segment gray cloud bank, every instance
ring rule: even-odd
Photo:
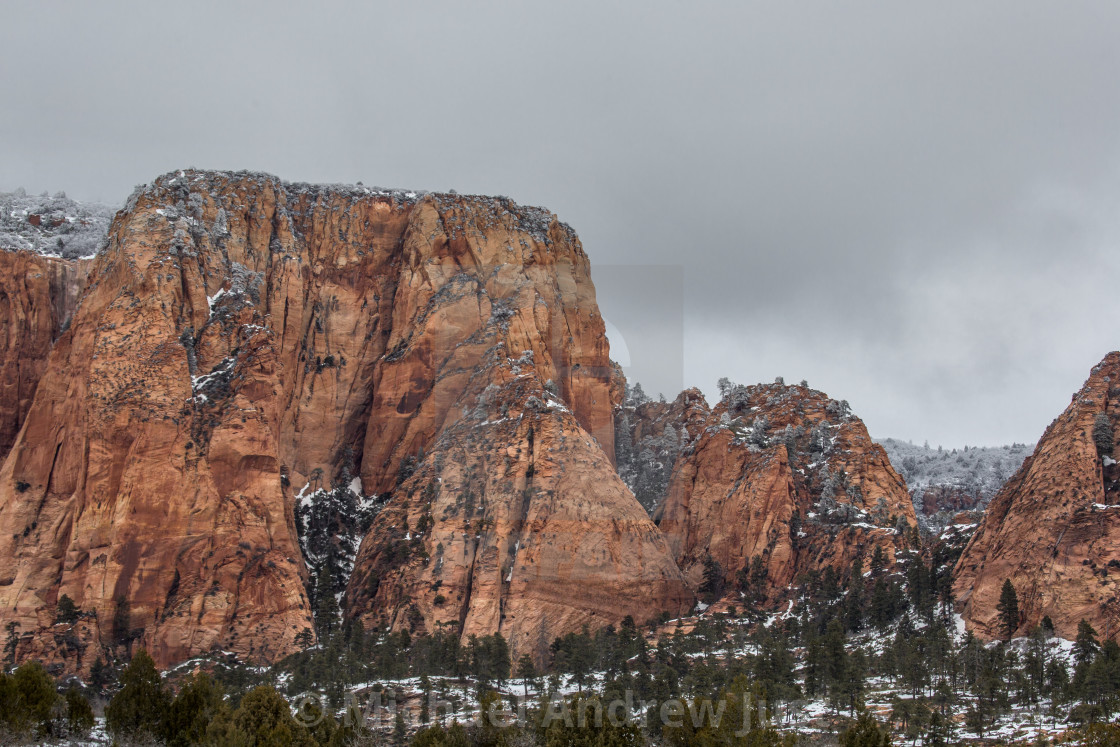
[[[135,184],[181,166],[262,169],[290,179],[507,194],[524,203],[546,205],[576,227],[603,276],[598,282],[601,305],[611,321],[661,315],[663,337],[674,336],[673,307],[683,322],[683,361],[638,355],[657,332],[616,322],[633,356],[632,376],[671,397],[680,383],[711,390],[720,375],[745,383],[784,375],[848,399],[874,433],[954,445],[1034,440],[1117,338],[1120,222],[1120,4],[1098,2],[855,2],[844,3],[379,3],[9,4],[0,31],[0,189],[66,190],[71,196],[120,203]],[[618,267],[644,267],[653,288],[637,292]],[[680,267],[684,296],[671,290],[658,266]]]

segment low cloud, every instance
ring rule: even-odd
[[[627,338],[633,375],[655,392],[683,383],[711,390],[720,375],[740,381],[801,378],[851,403],[875,433],[955,445],[1035,440],[1115,340],[1120,144],[1120,97],[1115,95],[1120,7],[1110,3],[1007,0],[983,3],[885,4],[867,0],[836,6],[760,3],[401,4],[387,7],[274,3],[265,8],[202,2],[191,6],[30,4],[7,8],[0,31],[1,189],[66,190],[71,196],[119,203],[136,183],[184,166],[262,169],[292,180],[335,181],[510,195],[521,202],[546,205],[576,227],[598,268],[678,266],[682,351],[643,359]],[[609,300],[613,269],[599,282],[603,312],[615,323],[665,312],[664,296],[628,292]]]

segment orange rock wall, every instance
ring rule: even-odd
[[[803,387],[776,384],[742,388],[736,405],[724,401],[713,409],[703,436],[678,460],[665,502],[655,516],[685,576],[695,590],[703,583],[704,561],[709,554],[721,567],[732,596],[738,572],[758,555],[767,571],[767,595],[772,605],[782,601],[802,573],[832,566],[843,576],[858,553],[869,559],[874,546],[882,546],[889,561],[906,543],[906,533],[917,523],[905,484],[891,466],[882,448],[871,440],[862,422],[822,393]],[[828,481],[835,506],[830,517],[821,503]],[[762,437],[751,427],[764,419],[769,422]]]
[[[9,251],[0,247],[0,459],[7,455],[29,409],[52,346],[72,316],[89,264],[88,260],[69,260],[42,256],[28,251]]]
[[[68,593],[84,611],[97,611],[102,644],[115,636],[108,625],[121,598],[130,602],[130,627],[162,666],[218,647],[255,661],[270,661],[295,650],[294,637],[312,625],[292,515],[293,494],[308,482],[328,483],[345,464],[360,473],[366,494],[394,488],[402,462],[420,455],[471,404],[460,397],[483,355],[496,347],[509,351],[571,407],[574,420],[613,455],[608,349],[584,253],[574,233],[545,210],[521,207],[507,200],[287,184],[269,176],[189,171],[166,175],[133,197],[111,226],[109,247],[94,260],[87,289],[68,329],[51,350],[37,391],[0,474],[0,622],[16,622],[25,636],[37,636],[51,626],[58,597]]]
[[[414,475],[404,483],[376,519],[361,548],[347,594],[347,606],[372,625],[423,630],[451,629],[466,635],[500,632],[510,641],[515,658],[525,652],[543,662],[557,633],[619,623],[627,614],[642,622],[667,610],[675,616],[688,612],[694,602],[661,534],[619,478],[609,460],[567,408],[543,391],[535,375],[501,364],[475,376],[487,383],[476,410],[443,433]]]
[[[1092,434],[1097,417],[1103,413],[1108,419],[1115,439],[1120,421],[1120,353],[1112,352],[1097,366],[1065,411],[1049,426],[1030,458],[991,501],[980,525],[955,567],[954,593],[967,626],[983,638],[1003,636],[997,608],[1004,580],[1010,579],[1016,588],[1022,617],[1017,634],[1023,635],[1049,615],[1059,636],[1074,639],[1079,621],[1084,617],[1106,638],[1120,633],[1120,470],[1116,464],[1117,450],[1099,456]]]

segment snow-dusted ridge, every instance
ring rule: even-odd
[[[116,209],[106,205],[74,201],[61,192],[55,194],[27,195],[22,189],[12,192],[0,193],[0,249],[34,252],[46,256],[61,257],[66,259],[93,258],[103,247]]]

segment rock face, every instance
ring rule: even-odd
[[[1120,420],[1120,353],[1112,352],[1097,366],[1065,411],[1047,429],[1032,455],[992,500],[982,522],[956,565],[954,591],[966,624],[979,635],[989,638],[1003,635],[997,608],[1003,582],[1009,578],[1016,588],[1021,616],[1019,634],[1028,631],[1049,614],[1059,635],[1074,638],[1079,620],[1086,618],[1103,636],[1114,637],[1120,628],[1120,474],[1113,445]]]
[[[466,635],[500,632],[509,640],[514,657],[526,653],[543,661],[557,632],[617,623],[627,614],[642,622],[665,611],[678,616],[692,607],[693,600],[661,534],[617,476],[609,460],[560,399],[546,390],[524,358],[511,362],[500,347],[475,375],[475,408],[443,433],[425,458],[378,515],[359,552],[347,596],[347,606],[371,625],[418,630],[451,629]]]
[[[29,409],[52,346],[72,317],[89,264],[89,260],[68,260],[40,255],[29,251],[12,251],[0,245],[0,459],[7,455]]]
[[[872,442],[862,422],[850,413],[846,404],[803,386],[775,384],[729,388],[722,402],[713,409],[703,434],[678,459],[666,500],[655,517],[692,589],[704,585],[706,567],[718,569],[724,591],[734,595],[754,561],[756,593],[778,604],[801,574],[832,566],[844,574],[857,554],[869,555],[877,545],[890,565],[917,523],[904,482],[892,468],[882,447]]]
[[[14,622],[40,657],[62,593],[101,622],[86,628],[95,646],[138,641],[163,665],[219,648],[256,662],[272,660],[296,650],[295,638],[313,624],[294,516],[296,494],[358,476],[362,496],[391,492],[419,467],[435,471],[433,444],[449,442],[445,432],[478,407],[476,378],[508,358],[571,412],[509,438],[537,440],[598,474],[613,452],[611,369],[587,259],[574,232],[548,212],[501,199],[288,184],[268,176],[188,171],[167,175],[134,195],[112,225],[107,248],[94,260],[81,304],[53,349],[0,476],[0,622]],[[580,470],[560,465],[533,485],[554,491],[549,503],[534,498],[534,517],[566,527],[600,504],[616,508],[617,532],[604,549],[661,548],[651,526],[626,517],[641,510],[617,481],[586,482]],[[541,627],[551,637],[580,622],[615,619],[631,610],[585,609],[571,596],[561,612],[519,609],[509,630]],[[648,565],[665,579],[664,598],[634,606],[634,613],[686,595],[673,587],[673,561],[657,556]],[[480,612],[461,621],[473,632],[499,619]],[[484,608],[481,579],[468,607]],[[625,596],[623,578],[607,578]],[[509,447],[494,440],[489,455]]]
[[[926,487],[920,492],[921,514],[927,518],[936,518],[942,515],[954,517],[962,512],[982,509],[991,496],[978,489],[958,486],[942,485],[931,485]]]
[[[648,400],[637,386],[629,391],[615,411],[615,440],[618,471],[620,476],[646,510],[652,515],[664,500],[675,463],[680,453],[695,441],[707,426],[710,410],[702,393],[696,388],[683,391],[672,403]]]

